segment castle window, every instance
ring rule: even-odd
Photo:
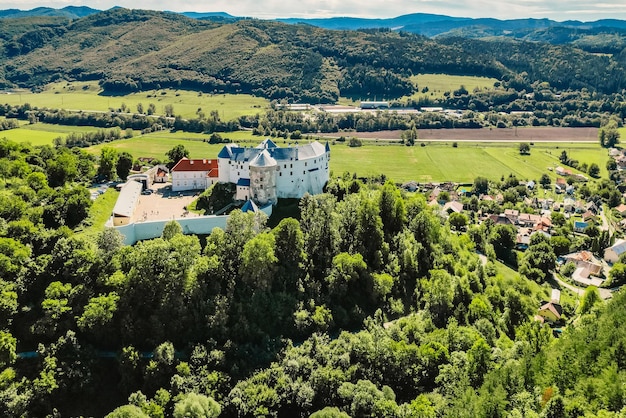
[[[290,168],[293,168],[293,164],[290,164]]]
[[[293,176],[293,172],[290,172],[290,175]]]
[[[305,162],[305,168],[307,166],[307,162]]]
[[[282,172],[281,173],[280,171],[279,176],[282,176]]]

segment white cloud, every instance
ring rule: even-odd
[[[587,21],[607,18],[622,19],[626,20],[626,8],[621,0],[605,0],[598,4],[588,0],[520,0],[516,1],[480,0],[443,1],[431,0],[384,0],[365,2],[358,0],[301,0],[297,2],[282,0],[215,0],[210,2],[194,0],[172,2],[168,0],[17,0],[0,0],[0,9],[12,8],[27,9],[41,6],[61,8],[70,5],[84,5],[98,9],[107,9],[116,5],[129,8],[159,10],[210,12],[225,12],[238,16],[249,16],[261,18],[290,17],[316,17],[347,16],[377,18],[384,18],[419,12],[471,17],[490,17],[503,19],[534,18],[548,18],[556,20],[577,19]]]

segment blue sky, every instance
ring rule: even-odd
[[[261,18],[290,17],[317,17],[348,16],[374,18],[394,17],[399,15],[419,12],[441,14],[463,17],[491,17],[503,19],[530,18],[548,18],[559,21],[570,20],[589,21],[608,18],[626,20],[626,6],[623,0],[600,0],[596,3],[592,0],[515,0],[383,0],[373,1],[351,0],[301,0],[297,1],[279,0],[222,0],[204,1],[184,0],[180,1],[162,0],[0,0],[0,9],[15,8],[26,10],[41,6],[59,8],[71,5],[79,6],[84,5],[97,9],[107,9],[116,5],[124,7],[158,10],[209,12],[225,12],[238,16],[247,16]]]

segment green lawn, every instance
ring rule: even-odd
[[[245,94],[234,95],[230,94],[204,94],[192,91],[166,89],[135,93],[124,95],[105,95],[95,82],[59,82],[48,85],[42,93],[32,93],[26,90],[20,93],[8,94],[0,97],[0,102],[15,105],[29,103],[33,106],[74,110],[85,110],[106,111],[110,109],[119,109],[122,104],[126,105],[130,112],[137,112],[137,104],[141,103],[146,111],[150,103],[155,105],[157,114],[164,114],[164,107],[169,104],[173,106],[174,113],[185,118],[195,118],[199,108],[208,117],[211,111],[218,111],[221,120],[228,121],[244,115],[253,115],[257,113],[263,113],[269,104],[269,100]]]

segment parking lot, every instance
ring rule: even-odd
[[[196,199],[201,191],[197,190],[196,191],[174,192],[171,191],[171,183],[154,183],[151,187],[155,192],[148,195],[144,194],[140,195],[139,202],[137,206],[131,222],[138,222],[158,220],[165,220],[186,217],[196,217],[200,215],[186,211],[186,206]]]

